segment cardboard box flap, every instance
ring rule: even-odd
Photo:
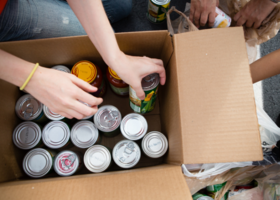
[[[177,66],[177,70],[179,94],[181,128],[183,136],[183,160],[185,164],[228,162],[262,160],[262,154],[260,137],[257,120],[253,89],[245,43],[243,29],[241,28],[225,28],[223,29],[215,29],[178,34],[174,36],[174,44]]]
[[[19,181],[0,185],[1,199],[21,199],[25,200],[38,199],[44,200],[45,199],[98,199],[102,200],[117,199],[127,200],[150,199],[166,200],[175,199],[177,200],[182,199],[192,200],[192,199],[185,180],[182,174],[180,166],[165,165],[163,166],[154,167],[138,170],[125,171],[114,173],[107,173],[91,175],[71,177],[50,179],[30,181]]]

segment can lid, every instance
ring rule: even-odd
[[[159,79],[160,81],[159,74],[155,73],[153,74],[151,74],[143,78],[141,83],[142,85],[143,90],[146,91],[151,90],[155,88],[159,85]]]
[[[92,83],[95,79],[97,75],[97,67],[92,63],[88,61],[84,60],[84,61],[77,62],[73,67],[71,71],[71,73],[75,75],[79,78],[89,83]]]
[[[38,178],[42,177],[48,173],[51,169],[53,164],[53,162],[52,158],[50,154],[47,150],[41,148],[37,148],[28,152],[25,156],[23,162],[23,169],[27,175],[34,178]]]
[[[54,162],[54,169],[57,174],[61,176],[69,176],[75,173],[77,170],[79,166],[80,160],[79,156],[75,153],[71,151],[67,150],[65,151],[63,151],[58,154],[57,155]]]
[[[145,134],[147,133],[148,125],[146,120],[142,115],[134,113],[132,113],[127,115],[123,118],[123,119],[121,123],[121,132],[124,137],[130,140],[138,140],[144,137]]]
[[[48,119],[56,121],[57,120],[61,120],[65,117],[63,116],[58,114],[52,111],[45,105],[43,105],[43,110],[45,115]]]
[[[158,158],[164,155],[166,152],[168,148],[168,142],[164,134],[161,133],[157,131],[154,131],[147,133],[147,135],[143,138],[142,143],[142,148],[145,154],[150,157],[153,158]]]
[[[84,163],[86,167],[89,171],[97,173],[105,171],[110,165],[111,163],[111,155],[109,150],[105,147],[101,145],[94,145],[85,152],[84,159]]]
[[[43,128],[42,137],[42,139],[45,145],[50,148],[55,149],[61,148],[62,147],[67,144],[70,138],[70,130],[68,126],[65,122],[59,121],[51,121]]]
[[[71,72],[69,68],[63,65],[58,65],[51,67],[54,69],[68,73],[72,73]]]
[[[151,0],[154,4],[159,5],[163,5],[167,4],[172,0]]]
[[[86,148],[90,147],[95,144],[99,136],[99,132],[93,122],[85,120],[83,120],[78,122],[72,127],[71,132],[71,140],[74,145],[80,148]]]
[[[108,66],[108,70],[111,76],[116,79],[118,80],[122,80],[117,74],[116,72],[109,67]]]
[[[37,118],[41,113],[43,108],[43,104],[29,94],[26,94],[24,95],[18,99],[15,109],[17,116],[23,120],[33,120]]]
[[[108,106],[103,106],[99,108],[97,113],[94,116],[94,122],[96,126],[100,131],[105,132],[111,132],[115,130],[120,126],[121,120],[122,119],[120,111],[115,107],[110,105],[106,105]]]
[[[136,165],[139,161],[141,157],[141,151],[139,147],[135,142],[127,140],[122,140],[116,144],[113,150],[113,158],[116,164],[119,166],[123,168],[130,168]]]
[[[18,148],[26,150],[29,149],[33,148],[40,142],[41,138],[41,130],[39,126],[35,123],[30,121],[20,123],[14,130],[13,133],[13,141],[14,143]]]

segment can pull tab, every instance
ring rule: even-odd
[[[23,114],[25,119],[29,119],[33,116],[33,112],[34,106],[30,103],[28,103],[26,107],[25,106],[25,110],[21,113]]]
[[[75,163],[76,157],[74,154],[70,154],[68,157],[63,160],[62,161],[63,165],[67,168],[69,169],[71,166],[72,164],[73,166],[74,161]]]
[[[104,121],[107,122],[108,124],[112,124],[118,120],[118,112],[116,111],[112,111],[110,110],[106,116],[105,114]]]
[[[151,74],[145,77],[144,78],[145,81],[148,82],[152,82],[156,79],[156,75],[155,74]]]
[[[131,142],[129,143],[128,143],[124,150],[124,154],[125,153],[129,155],[133,153],[135,148],[133,143]]]

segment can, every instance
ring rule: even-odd
[[[128,96],[129,92],[129,85],[122,80],[117,74],[116,72],[109,67],[108,68],[106,74],[108,80],[111,88],[114,93],[120,96],[124,97]]]
[[[46,117],[51,120],[58,121],[56,120],[61,120],[65,119],[65,117],[56,113],[52,111],[45,105],[43,105],[43,111]]]
[[[87,150],[84,155],[84,163],[87,169],[92,172],[97,173],[103,172],[104,171],[108,169],[108,168],[111,164],[111,160],[112,160],[110,151],[105,147],[101,145],[94,145]]]
[[[46,121],[47,119],[44,114],[43,109],[43,104],[29,94],[24,94],[26,95],[21,96],[16,103],[15,110],[16,113],[19,118],[23,120],[30,121],[34,121],[40,123]]]
[[[232,19],[221,10],[217,7],[216,6],[215,20],[214,24],[212,28],[222,28],[229,27],[231,24]]]
[[[29,176],[33,178],[40,178],[48,174],[53,168],[54,158],[56,154],[54,151],[44,149],[40,148],[36,148],[28,152],[25,156],[23,162],[23,169],[25,173]]]
[[[167,139],[163,133],[157,131],[153,131],[148,133],[147,133],[145,137],[143,138],[142,143],[142,149],[146,155],[152,158],[158,158],[163,156],[167,151],[168,147],[168,143]]]
[[[141,151],[139,147],[135,142],[128,140],[123,140],[119,142],[118,142],[113,149],[113,154],[112,152],[114,162],[120,167],[123,168],[131,168],[135,166],[139,161],[141,157]]]
[[[101,132],[102,132],[104,136],[111,137],[118,135],[120,132],[120,126],[122,118],[120,111],[115,107],[110,105],[106,105],[99,108],[97,113],[94,116],[94,123],[99,130]]]
[[[60,71],[68,73],[71,73],[70,69],[67,67],[63,65],[56,65],[51,68],[58,70],[59,71]]]
[[[225,182],[221,184],[211,185],[206,187],[207,191],[210,192],[217,192],[221,190],[226,184],[226,182]]]
[[[138,140],[144,137],[147,132],[148,126],[148,124],[146,120],[142,115],[134,113],[132,113],[127,115],[122,119],[122,120],[120,128],[121,130],[122,135],[127,139],[135,141],[136,140]]]
[[[68,125],[64,122],[60,121],[51,121],[43,128],[42,137],[42,139],[43,141],[46,146],[52,149],[58,149],[64,147],[66,147],[70,142],[70,129]]]
[[[192,196],[193,200],[214,200],[214,199],[206,195],[198,193],[197,193]]]
[[[85,120],[91,120],[92,119],[93,120],[94,113],[93,115],[87,116],[82,119]],[[83,102],[79,100],[80,102],[89,107],[93,107],[87,103]]]
[[[147,17],[151,22],[155,23],[159,23],[163,22],[166,18],[166,14],[168,11],[170,3],[170,0],[149,0],[148,4],[148,8]]]
[[[100,143],[101,142],[101,138],[98,130],[93,122],[85,120],[83,120],[78,122],[72,127],[71,134],[71,140],[73,144],[77,147],[82,148],[88,148],[92,146],[96,143]]]
[[[80,156],[79,154],[69,150],[64,150],[66,151],[63,151],[58,154],[57,155],[54,162],[54,169],[57,174],[61,176],[70,176],[74,174],[81,169],[82,165],[82,161]]]

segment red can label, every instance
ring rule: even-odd
[[[74,154],[69,152],[65,152],[58,157],[56,165],[58,171],[63,174],[70,174],[74,173],[78,170],[81,165],[81,161],[78,157],[77,154]]]

